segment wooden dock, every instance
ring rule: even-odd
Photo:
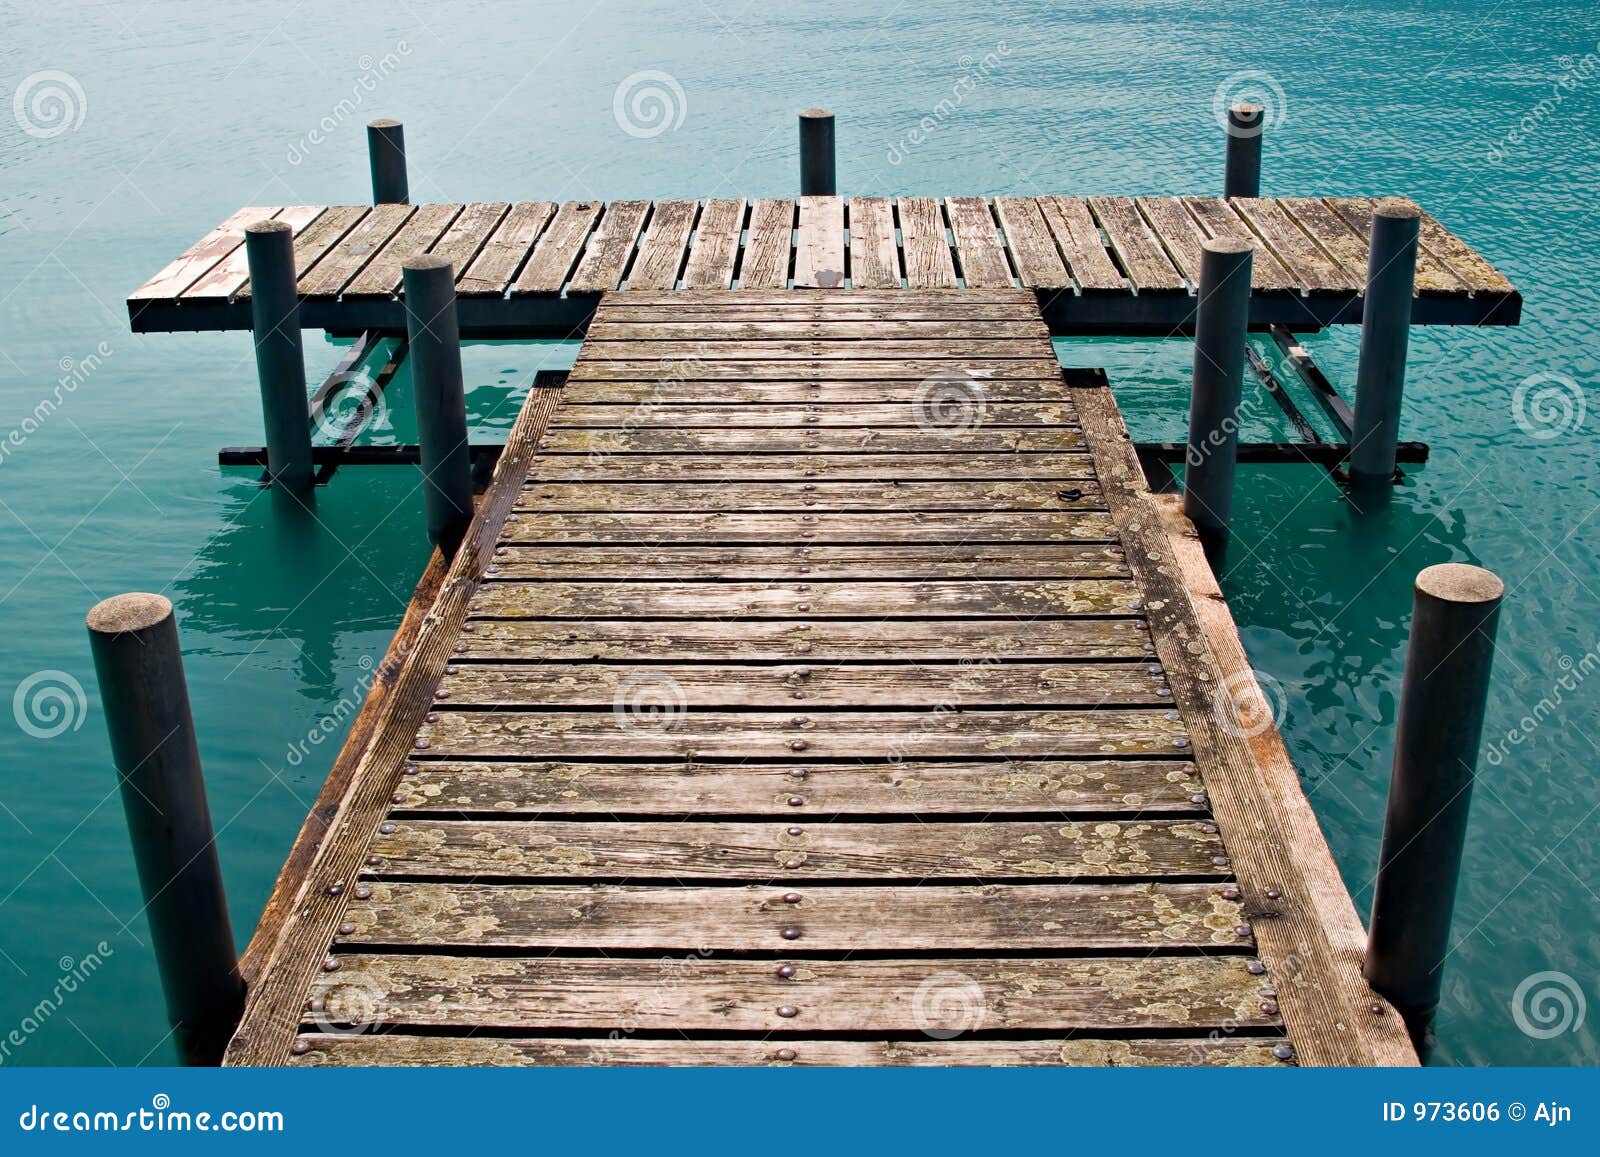
[[[608,290],[566,385],[531,392],[465,542],[448,565],[436,555],[270,901],[244,962],[249,1004],[227,1054],[229,1064],[1415,1064],[1403,1022],[1360,978],[1363,933],[1194,536],[1169,501],[1150,494],[1103,374],[1059,368],[1036,292],[1011,284],[1017,269],[1040,285],[1016,213],[1059,242],[1150,203],[1092,198],[1090,222],[998,200],[1003,247],[987,202],[856,201],[845,262],[842,202],[804,203],[792,254],[793,201],[305,210],[300,241],[332,214],[302,289],[342,303],[357,289],[393,296],[399,264],[340,258],[358,221],[383,215],[365,255],[447,243],[498,303],[513,307],[517,288]],[[175,322],[197,284],[238,296],[238,271],[224,251],[197,277],[173,276],[158,316]],[[867,281],[869,237],[885,283],[912,272],[912,285],[837,292],[804,288],[830,268]],[[838,226],[823,252],[805,242],[807,216],[827,211]],[[949,212],[956,247],[906,231]],[[772,290],[730,289],[764,267]],[[923,291],[961,273],[963,293]]]
[[[586,327],[602,294],[619,290],[699,292],[824,288],[854,291],[1032,289],[1052,334],[1170,334],[1191,325],[1201,243],[1208,238],[1246,238],[1256,243],[1251,324],[1309,329],[1361,320],[1372,198],[1150,196],[900,197],[809,196],[796,199],[663,200],[245,207],[231,215],[129,296],[128,305],[134,332],[250,329],[250,296],[242,230],[253,221],[274,217],[293,227],[303,325],[337,332],[404,331],[401,263],[423,252],[447,257],[456,265],[460,328],[468,337],[567,335]],[[1520,320],[1521,296],[1487,259],[1427,214],[1423,213],[1413,320],[1417,324],[1506,325]]]

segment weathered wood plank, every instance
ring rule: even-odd
[[[404,261],[430,250],[464,208],[462,204],[425,204],[416,210],[362,271],[349,282],[342,293],[353,298],[386,298],[394,295],[400,290]]]
[[[1289,214],[1278,200],[1267,198],[1233,198],[1229,203],[1265,240],[1277,257],[1309,293],[1359,292],[1364,289],[1360,279],[1349,272],[1320,248]]]
[[[529,476],[534,481],[639,481],[718,480],[879,481],[927,479],[1060,480],[1092,479],[1093,471],[1086,453],[1025,454],[1008,453],[908,454],[893,453],[704,455],[700,454],[601,455],[559,454],[536,457]]]
[[[784,428],[586,429],[562,428],[549,431],[541,450],[546,454],[792,454],[810,451],[818,454],[867,453],[1019,453],[1082,450],[1082,438],[1076,429],[1068,427],[979,427],[968,430],[955,426],[942,429],[931,421],[928,427],[886,427],[877,429],[821,428]]]
[[[1211,883],[1038,884],[967,886],[807,886],[807,910],[797,914],[781,886],[696,888],[601,885],[508,885],[372,882],[370,899],[349,904],[345,915],[354,928],[338,941],[371,947],[552,948],[737,951],[970,950],[1117,950],[1248,947],[1236,931],[1243,909]],[[801,932],[793,941],[781,934],[788,927]]]
[[[503,541],[510,543],[562,542],[729,543],[827,544],[832,543],[934,543],[956,546],[974,542],[1117,542],[1117,527],[1107,515],[1095,512],[934,513],[821,513],[817,514],[751,513],[658,513],[647,511],[591,514],[523,513],[505,527]]]
[[[1418,294],[1452,293],[1465,291],[1471,288],[1467,281],[1459,276],[1433,253],[1426,244],[1419,244],[1416,264],[1415,287]],[[1360,238],[1370,239],[1373,210],[1379,200],[1375,198],[1325,198],[1324,202],[1333,212],[1341,217]]]
[[[797,288],[813,288],[834,289],[843,287],[845,278],[844,201],[838,196],[801,196],[799,203],[799,214],[795,245],[794,284]]]
[[[615,341],[591,339],[583,344],[588,366],[612,360],[692,361],[696,363],[722,361],[800,362],[813,363],[809,372],[827,374],[832,360],[959,359],[964,362],[1024,361],[1038,374],[1049,374],[1059,363],[1044,360],[1036,338],[961,339],[929,336],[896,340],[878,339],[867,341],[852,338],[786,339],[767,337],[743,340],[700,340],[678,341],[625,340]]]
[[[311,1034],[300,1037],[309,1051],[286,1060],[298,1065],[479,1066],[820,1066],[963,1067],[1078,1066],[1113,1067],[1183,1066],[1234,1067],[1278,1065],[1271,1038],[1103,1039],[1080,1037],[1065,1040],[1023,1041],[982,1039],[889,1041],[833,1040],[776,1041],[751,1039],[654,1040],[634,1037],[549,1039],[415,1036],[384,1034]]]
[[[624,1023],[639,1031],[730,1032],[855,1032],[866,1026],[885,1033],[923,1033],[935,1039],[981,1031],[1112,1031],[1141,1029],[1192,1032],[1228,1024],[1230,1032],[1279,1028],[1278,1018],[1261,1012],[1260,984],[1238,957],[1008,960],[925,958],[902,960],[797,960],[791,977],[782,978],[767,960],[695,959],[679,968],[671,960],[645,970],[634,960],[346,954],[340,971],[319,978],[311,994],[322,1001],[320,1022],[327,1026],[370,1024],[375,1006],[384,1009],[385,1028],[610,1029]],[[777,1008],[792,1007],[794,1015],[780,1018]]]
[[[1139,607],[1139,587],[1128,580],[1005,580],[759,583],[601,582],[485,582],[472,603],[473,615],[506,618],[608,618],[699,619],[792,618],[798,613],[815,618],[899,618],[904,617],[975,618],[1131,614]]]
[[[389,240],[415,212],[415,207],[407,204],[383,204],[374,207],[307,271],[298,278],[298,288],[302,297],[336,297],[348,283],[375,258]]]
[[[910,404],[927,395],[922,380],[882,380],[870,378],[822,381],[819,376],[806,374],[812,381],[796,380],[796,376],[752,381],[718,380],[714,396],[697,381],[668,377],[657,380],[569,380],[562,393],[568,404],[609,404],[648,408],[713,401],[723,405],[814,404],[825,402],[832,406],[885,403]],[[987,403],[1057,402],[1067,394],[1058,375],[1044,380],[983,379],[983,391]]]
[[[1136,292],[1184,290],[1185,284],[1182,275],[1170,262],[1130,197],[1099,196],[1087,198],[1088,206],[1107,236],[1113,252]]]
[[[895,620],[873,624],[868,630],[858,623],[790,621],[744,623],[735,630],[721,624],[689,621],[609,620],[593,622],[486,620],[458,641],[456,654],[462,659],[545,661],[555,660],[698,661],[806,661],[812,663],[897,659],[924,661],[973,659],[975,655],[1006,659],[1150,659],[1155,654],[1143,619],[1063,619],[1032,622],[956,620]]]
[[[1088,204],[1080,197],[1044,196],[1037,198],[1037,204],[1054,240],[1066,262],[1071,276],[1084,291],[1115,291],[1128,289],[1129,283],[1119,271],[1107,252]]]
[[[505,292],[556,211],[556,204],[546,201],[516,202],[494,230],[478,255],[457,278],[456,291],[460,296],[497,296]]]
[[[900,222],[907,287],[911,289],[955,289],[958,285],[951,247],[945,225],[942,205],[937,199],[925,197],[899,198],[897,205]]]
[[[988,200],[981,197],[948,197],[945,201],[961,277],[966,286],[980,288],[1011,287],[1014,283]]]
[[[1356,234],[1345,221],[1319,198],[1277,198],[1277,204],[1338,264],[1344,275],[1344,282],[1353,286],[1356,292],[1364,291],[1369,246],[1367,238]]]
[[[602,203],[593,201],[564,201],[534,247],[531,255],[511,286],[513,296],[558,294],[562,289],[580,256],[591,231],[602,212]]]
[[[429,251],[432,255],[448,259],[456,272],[458,283],[483,249],[491,236],[510,210],[509,203],[497,202],[493,203],[468,203]]]
[[[1182,202],[1210,238],[1228,238],[1247,241],[1254,247],[1252,259],[1252,286],[1254,290],[1282,292],[1299,290],[1302,286],[1300,279],[1290,272],[1263,241],[1236,213],[1228,200],[1215,197],[1184,196]]]
[[[649,201],[627,200],[608,203],[599,222],[584,248],[583,255],[569,283],[568,290],[574,293],[596,293],[614,290],[620,285],[650,205]]]
[[[681,201],[662,201],[656,203],[633,265],[628,274],[627,283],[629,288],[656,289],[671,289],[676,286],[694,227],[698,205],[695,200]]]
[[[1484,258],[1425,211],[1421,211],[1420,220],[1420,242],[1430,253],[1453,272],[1474,292],[1511,293],[1514,286]]]
[[[928,421],[927,406],[917,407],[914,397],[899,403],[869,403],[846,406],[825,406],[818,402],[806,405],[784,404],[747,405],[678,403],[645,408],[623,404],[566,404],[558,411],[552,426],[559,428],[758,427],[871,428],[889,426],[914,426]],[[993,427],[1026,427],[1075,425],[1076,417],[1069,400],[1049,403],[1018,403],[1000,402],[984,405],[983,423]]]
[[[1059,397],[1059,365],[1032,358],[997,360],[977,356],[919,357],[912,353],[892,358],[831,359],[825,367],[772,358],[751,353],[748,360],[721,360],[690,355],[682,360],[664,384],[669,385],[674,381],[781,381],[793,384],[815,381],[821,390],[853,380],[905,380],[921,383],[936,375],[962,375],[982,382],[987,389],[994,381],[1017,380],[1054,382]],[[663,381],[661,363],[653,359],[636,357],[625,360],[578,361],[569,375],[569,385],[589,381]]]
[[[591,323],[585,335],[587,342],[600,343],[693,341],[709,347],[715,343],[739,343],[759,352],[775,342],[855,342],[864,354],[883,342],[909,339],[948,341],[953,328],[974,339],[1049,339],[1048,329],[1041,320],[941,319],[908,319],[895,317],[859,321],[818,316],[814,321],[798,318],[752,321],[703,316],[694,320],[635,322],[631,317],[626,321],[600,321]]]
[[[704,202],[683,275],[683,286],[685,290],[730,288],[738,259],[745,215],[746,202],[742,199],[717,199]]]
[[[997,197],[993,203],[1005,236],[1005,240],[1022,286],[1030,288],[1071,288],[1072,282],[1036,200],[1032,198]]]
[[[899,288],[902,282],[899,251],[895,233],[893,202],[888,197],[856,197],[848,202],[849,246],[849,269],[852,288],[859,289]]]
[[[1070,577],[1093,578],[1122,577],[1129,573],[1119,545],[1011,544],[810,546],[767,544],[752,546],[619,546],[507,545],[495,560],[504,579],[566,578],[755,579],[775,581],[809,575],[819,579],[917,578],[921,579]]]
[[[208,272],[182,293],[182,301],[187,302],[225,301],[232,299],[248,282],[248,256],[245,245],[241,244],[225,256]],[[320,206],[290,206],[279,210],[272,219],[291,225],[295,233],[295,244],[298,252],[300,236],[325,212],[333,212]]]
[[[738,275],[740,289],[784,289],[788,284],[796,209],[795,203],[789,200],[758,199],[751,201],[751,213],[746,242]]]
[[[464,763],[429,761],[411,765],[396,791],[396,811],[469,812],[511,815],[579,814],[748,815],[770,813],[800,816],[898,813],[928,815],[955,813],[990,815],[1052,811],[1076,815],[1101,813],[1194,814],[1203,809],[1203,787],[1193,764],[1165,760],[1007,761],[984,763],[801,764],[793,763],[702,764],[688,763]],[[484,679],[495,674],[496,668],[461,667],[458,673],[479,672]],[[809,668],[808,680],[818,680],[823,670]],[[606,668],[577,668],[596,673]]]
[[[1177,268],[1191,286],[1198,286],[1200,274],[1200,250],[1204,235],[1179,198],[1167,196],[1163,197],[1139,197],[1134,199],[1135,204]]]
[[[724,482],[636,483],[538,483],[523,490],[518,509],[541,512],[609,512],[812,511],[816,513],[843,511],[939,511],[1086,510],[1103,508],[1097,487],[1085,480],[1069,485],[1035,482],[885,482],[881,483],[748,481],[733,487]]]
[[[176,298],[231,253],[243,246],[245,228],[254,222],[274,218],[282,206],[248,206],[238,210],[201,238],[129,295],[128,301],[138,302]]]

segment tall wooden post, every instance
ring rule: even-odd
[[[1349,474],[1352,482],[1364,485],[1388,485],[1394,480],[1419,234],[1420,210],[1408,202],[1393,199],[1380,202],[1373,214],[1357,373]]]
[[[1227,138],[1224,186],[1224,197],[1259,197],[1265,109],[1261,106],[1240,101],[1227,109]]]
[[[837,195],[834,114],[826,110],[813,108],[804,110],[799,115],[800,195]]]
[[[400,121],[389,119],[377,119],[368,124],[369,163],[374,204],[409,203],[409,196],[407,168],[403,127]]]
[[[471,470],[453,267],[444,257],[425,255],[406,260],[402,272],[421,459],[429,538],[447,555],[453,554],[469,526],[473,512]]]
[[[273,483],[298,491],[310,490],[314,479],[305,364],[298,310],[298,296],[292,227],[284,221],[267,220],[248,225],[245,231],[246,256],[251,284],[251,318],[268,457],[268,476]]]

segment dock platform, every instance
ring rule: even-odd
[[[806,196],[795,199],[660,200],[246,207],[232,214],[128,297],[134,332],[250,329],[250,296],[242,230],[254,221],[273,217],[293,226],[302,325],[335,332],[404,331],[401,266],[408,257],[431,252],[455,263],[460,329],[468,337],[570,336],[586,328],[602,295],[616,290],[698,292],[828,288],[855,292],[1030,289],[1052,334],[1172,334],[1192,325],[1201,243],[1208,238],[1244,238],[1256,243],[1250,325],[1306,330],[1361,321],[1373,198],[1152,196],[900,197]],[[1521,297],[1503,275],[1463,240],[1423,213],[1413,323],[1510,326],[1520,320]]]
[[[500,310],[522,309],[517,287],[597,290],[585,341],[565,386],[531,391],[464,542],[448,564],[436,554],[287,864],[244,960],[249,1000],[228,1064],[1242,1065],[1416,1063],[1402,1018],[1361,980],[1363,933],[1191,528],[1147,486],[1103,373],[1059,367],[1036,285],[1044,284],[1016,223],[1000,239],[989,206],[904,201],[852,201],[848,263],[841,201],[803,202],[791,253],[792,202],[440,207],[303,211],[304,292],[324,325],[361,289],[392,296],[400,270],[371,255],[446,242]],[[243,285],[224,239],[150,301],[145,328],[179,322],[198,284],[216,296],[190,318],[226,319]],[[1147,203],[1091,198],[1079,240]],[[907,224],[948,210],[956,241],[919,247]],[[999,218],[1065,231],[1075,218],[999,201]],[[806,286],[836,268],[860,287],[844,293]],[[833,213],[823,248],[807,240],[807,220]],[[764,267],[772,289],[729,288]],[[925,288],[961,273],[962,293]]]

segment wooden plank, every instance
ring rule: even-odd
[[[965,707],[1138,705],[1165,706],[1171,694],[1158,669],[1145,663],[996,663],[960,665],[834,666],[812,670],[809,665],[625,667],[548,663],[529,666],[462,666],[441,681],[439,700],[454,709],[489,707],[608,707],[627,702],[632,691],[658,689],[684,708],[766,707],[771,709],[867,706],[923,706],[933,702]]]
[[[810,368],[812,374],[826,375],[830,370],[826,363],[838,360],[962,359],[966,363],[1006,360],[1028,362],[1035,375],[1049,375],[1058,365],[1054,359],[1043,360],[1037,338],[956,338],[947,336],[864,341],[857,338],[784,340],[777,338],[718,341],[587,340],[583,348],[589,366],[612,360],[633,361],[643,359],[671,362],[693,361],[697,369],[701,362],[729,361],[796,362],[818,363]]]
[[[562,203],[533,249],[532,254],[512,283],[510,291],[513,296],[559,294],[578,260],[592,229],[602,212],[602,203],[595,201],[570,201]]]
[[[921,581],[769,583],[585,582],[485,582],[472,605],[473,615],[507,618],[609,618],[698,619],[793,618],[797,612],[817,618],[896,618],[909,617],[976,618],[1130,614],[1139,607],[1139,588],[1128,580],[1070,580]]]
[[[1040,320],[947,319],[906,319],[893,317],[843,321],[836,319],[809,321],[804,319],[744,321],[704,316],[693,320],[637,322],[602,321],[591,324],[586,333],[587,342],[600,343],[680,341],[693,340],[705,345],[716,343],[749,343],[759,350],[766,342],[806,340],[851,341],[862,348],[895,339],[949,340],[953,328],[975,339],[1027,338],[1049,340],[1048,330]]]
[[[428,252],[450,260],[459,279],[471,265],[510,209],[509,203],[467,203],[459,215]]]
[[[356,298],[387,298],[398,294],[402,284],[403,264],[406,260],[429,251],[464,208],[462,204],[426,204],[419,207],[372,260],[344,289],[344,294]]]
[[[576,363],[567,382],[602,381],[642,381],[669,384],[673,381],[818,381],[818,388],[831,388],[833,383],[862,379],[885,380],[899,379],[921,383],[936,375],[961,375],[982,381],[987,389],[996,380],[1026,380],[1054,382],[1059,395],[1059,365],[1029,358],[996,360],[979,357],[908,357],[831,359],[826,367],[799,365],[790,360],[761,357],[746,361],[696,358],[674,368],[677,372],[663,381],[661,362],[652,359],[598,360]]]
[[[295,266],[298,274],[303,275],[329,250],[339,243],[356,224],[364,219],[371,209],[365,206],[332,206],[322,211],[304,228],[297,231],[294,240]],[[232,300],[247,300],[252,294],[247,276],[231,293]],[[248,270],[247,260],[242,247],[235,253]]]
[[[1031,482],[885,482],[881,483],[749,481],[733,487],[724,482],[683,482],[666,486],[656,483],[542,483],[527,488],[519,500],[519,509],[543,512],[620,511],[690,512],[733,511],[879,511],[944,511],[1079,510],[1103,508],[1097,487],[1085,480],[1074,484]]]
[[[1507,293],[1514,292],[1513,286],[1504,276],[1470,246],[1443,226],[1427,212],[1422,210],[1420,220],[1420,239],[1422,246],[1460,278],[1474,292]]]
[[[396,791],[396,815],[412,811],[541,816],[548,814],[754,815],[768,813],[804,816],[905,813],[997,815],[1049,811],[1082,816],[1100,813],[1195,814],[1204,789],[1192,764],[1165,760],[1005,761],[998,762],[807,765],[792,763],[646,763],[422,762],[411,765]],[[459,675],[495,676],[501,668],[462,666]],[[453,701],[467,694],[466,686],[447,681]],[[825,672],[807,667],[815,681]],[[596,674],[609,668],[583,667]]]
[[[893,201],[886,197],[855,197],[848,202],[849,246],[849,270],[852,287],[858,289],[900,288],[902,281],[899,250],[895,234]]]
[[[339,941],[368,947],[551,948],[740,951],[995,950],[1123,950],[1240,947],[1241,904],[1224,899],[1211,883],[1030,884],[1006,886],[807,886],[804,913],[784,902],[782,886],[696,888],[601,885],[509,885],[372,882],[370,899],[349,904],[344,915],[354,928]],[[781,935],[784,928],[797,928],[801,935],[792,941]]]
[[[1037,198],[1037,205],[1054,241],[1065,260],[1072,277],[1083,291],[1122,291],[1129,289],[1129,283],[1118,270],[1106,250],[1097,225],[1086,201],[1082,197],[1044,196]]]
[[[658,381],[589,379],[569,382],[562,391],[569,404],[610,404],[653,409],[677,402],[698,403],[712,399],[723,405],[816,404],[826,401],[830,407],[880,403],[914,404],[925,392],[922,380],[876,380],[870,379],[797,381],[794,374],[786,378],[749,381],[719,380],[712,396],[699,381],[669,377]],[[987,403],[1053,403],[1066,393],[1059,376],[1032,380],[986,379],[983,386]]]
[[[755,513],[659,513],[648,511],[597,514],[523,513],[504,530],[506,542],[637,542],[641,543],[702,542],[737,543],[775,542],[780,544],[870,542],[964,544],[970,542],[1116,542],[1116,527],[1106,515],[1093,512],[772,514]]]
[[[605,206],[599,223],[584,249],[583,255],[568,287],[571,293],[596,293],[614,290],[620,285],[650,205],[649,201],[634,200],[611,202]]]
[[[1036,200],[1032,198],[996,197],[993,204],[1005,236],[1005,240],[1022,286],[1030,288],[1072,288],[1072,281]]]
[[[229,301],[248,281],[248,254],[244,245],[240,244],[220,260],[181,295],[184,302],[204,302]],[[325,211],[323,206],[289,206],[279,210],[271,219],[289,224],[294,230],[297,237]]]
[[[537,201],[515,203],[490,236],[478,255],[457,278],[456,289],[459,296],[497,296],[504,293],[533,249],[535,243],[557,209],[553,202]]]
[[[1155,654],[1143,619],[1064,619],[1036,621],[894,620],[872,624],[869,630],[858,623],[791,621],[753,621],[732,630],[723,624],[688,621],[606,620],[592,622],[503,620],[484,620],[459,640],[456,655],[463,660],[578,661],[589,660],[741,662],[803,660],[812,663],[897,659],[924,661],[971,659],[975,653],[1001,659],[1150,659]]]
[[[736,268],[747,203],[742,199],[715,199],[704,202],[683,275],[684,289],[730,289]]]
[[[836,289],[844,286],[845,264],[844,201],[836,196],[801,196],[799,203],[799,215],[795,246],[794,285],[798,288]]]
[[[554,429],[547,435],[542,450],[547,454],[792,454],[809,451],[819,454],[867,452],[907,454],[916,453],[1013,453],[1082,450],[1082,436],[1073,428],[1027,427],[961,429],[955,425],[948,428],[892,427],[877,429],[819,428],[644,429]]]
[[[402,227],[415,211],[415,207],[408,204],[382,204],[373,208],[308,270],[299,276],[298,289],[302,297],[334,297],[374,259],[393,235]]]
[[[1445,294],[1470,290],[1470,285],[1434,255],[1426,245],[1419,245],[1416,264],[1415,287],[1419,294]],[[1324,203],[1336,214],[1340,216],[1359,237],[1369,240],[1371,233],[1372,214],[1378,198],[1325,198]]]
[[[897,289],[861,289],[844,297],[817,289],[800,289],[784,292],[748,287],[736,293],[698,292],[686,295],[682,292],[659,290],[642,293],[627,303],[630,316],[637,308],[689,307],[722,310],[776,306],[817,310],[830,314],[832,310],[876,306],[895,310],[916,308],[920,305],[977,304],[1020,306],[1036,304],[1036,297],[1028,291],[1016,288],[973,289],[957,295],[929,294],[909,294]],[[1014,308],[1007,316],[1019,316]]]
[[[889,1041],[835,1040],[774,1041],[753,1039],[661,1040],[624,1036],[601,1038],[515,1038],[414,1036],[387,1034],[309,1034],[299,1038],[308,1051],[285,1060],[296,1065],[480,1066],[821,1066],[964,1067],[1077,1066],[1114,1067],[1182,1066],[1231,1067],[1283,1065],[1272,1053],[1275,1040],[1251,1037],[1132,1039],[1001,1040],[979,1039]]]
[[[979,288],[1010,287],[1014,284],[1010,267],[1000,241],[990,206],[985,197],[948,197],[945,201],[961,276],[966,286]]]
[[[1299,290],[1302,286],[1300,279],[1289,271],[1257,234],[1236,213],[1228,200],[1214,197],[1185,196],[1181,201],[1211,238],[1231,238],[1250,242],[1254,248],[1252,259],[1252,288],[1257,291],[1281,292]]]
[[[941,204],[936,198],[905,197],[899,199],[897,205],[900,222],[907,287],[911,289],[957,288],[958,282]]]
[[[1122,577],[1128,573],[1119,545],[1010,544],[815,546],[765,544],[754,546],[568,546],[544,544],[528,547],[507,545],[495,560],[504,579],[564,578],[758,579],[772,581],[811,575],[818,579],[920,578],[924,579],[1070,577],[1095,578]]]
[[[1321,249],[1290,215],[1278,200],[1267,198],[1234,198],[1229,203],[1269,245],[1276,256],[1309,293],[1359,292],[1364,289],[1361,279],[1350,273]]]
[[[758,405],[711,404],[697,405],[688,402],[645,409],[624,404],[567,404],[559,410],[552,425],[561,428],[749,427],[768,428],[815,426],[821,428],[868,428],[916,425],[927,420],[926,407],[920,408],[913,403],[864,403],[845,406],[800,405],[779,403]],[[1024,427],[1074,425],[1077,417],[1069,401],[1050,403],[995,403],[984,406],[984,424],[997,427]]]
[[[743,456],[669,455],[546,455],[536,459],[529,478],[538,481],[613,481],[748,480],[851,481],[936,479],[1055,480],[1091,479],[1094,475],[1087,453],[1032,454],[996,453],[932,454],[861,453],[849,454],[786,454],[768,453]]]
[[[1108,756],[1186,755],[1185,730],[1175,711],[1124,709],[1092,710],[1058,709],[1026,711],[896,712],[833,711],[804,715],[746,712],[691,711],[674,717],[670,729],[624,728],[611,712],[443,712],[419,730],[417,748],[437,758],[512,757],[530,759],[625,755],[631,758],[782,758],[829,759],[962,757],[1086,758]]]
[[[1192,286],[1198,286],[1200,274],[1200,248],[1204,235],[1178,197],[1135,197],[1135,204],[1177,268]]]
[[[254,222],[273,218],[281,207],[248,206],[237,210],[129,295],[128,301],[137,302],[176,298],[231,253],[243,246],[245,228]]]
[[[627,283],[629,289],[671,289],[676,286],[696,219],[697,202],[691,201],[661,201],[656,203],[633,265],[628,274]]]
[[[1087,198],[1088,206],[1105,232],[1113,252],[1136,292],[1181,290],[1185,288],[1183,277],[1169,260],[1131,199],[1126,197],[1101,196]]]
[[[743,256],[738,275],[741,289],[784,289],[788,284],[796,209],[795,202],[788,200],[756,199],[751,202],[751,215]]]
[[[780,978],[771,960],[701,959],[667,975],[631,960],[346,954],[339,972],[320,977],[312,989],[326,1026],[370,1024],[374,1006],[384,1009],[385,1028],[608,1030],[622,1023],[644,1032],[855,1032],[861,1029],[949,1038],[975,1031],[1178,1031],[1191,1033],[1227,1022],[1232,1032],[1280,1028],[1277,1017],[1261,1012],[1260,984],[1237,957],[1012,960],[931,958],[892,960],[800,960],[791,978]],[[783,1005],[796,1010],[790,1018],[776,1014]]]
[[[1343,270],[1346,282],[1354,285],[1357,292],[1364,292],[1368,253],[1368,242],[1366,236],[1358,236],[1342,218],[1331,210],[1322,200],[1314,198],[1278,198],[1277,203]]]

